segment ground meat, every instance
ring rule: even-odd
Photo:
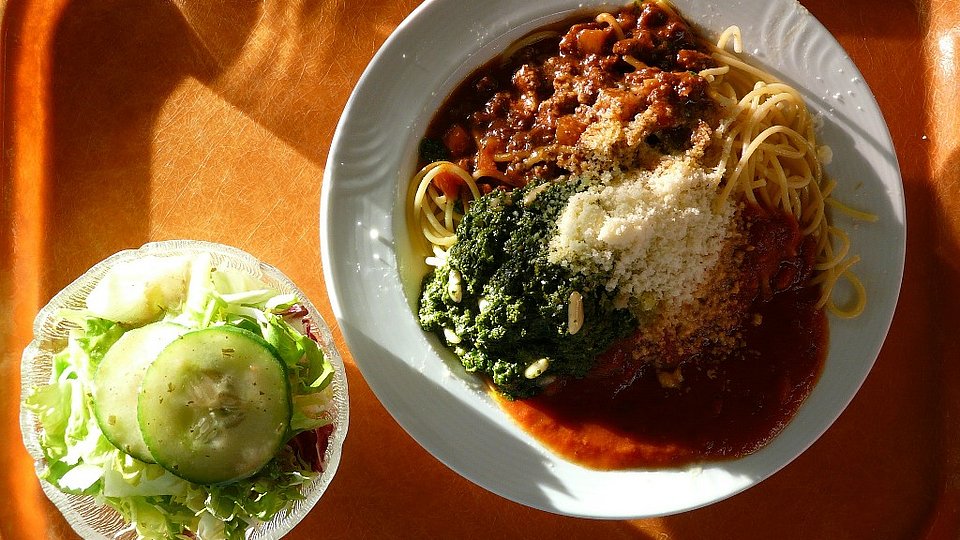
[[[707,95],[708,83],[694,72],[715,66],[711,57],[697,45],[693,33],[683,20],[653,3],[630,5],[613,14],[625,37],[620,40],[614,27],[604,20],[575,21],[560,26],[557,33],[513,52],[509,58],[498,58],[475,72],[449,98],[428,129],[427,137],[445,142],[452,160],[472,168],[490,171],[492,166],[507,177],[507,185],[521,185],[535,178],[569,172],[562,167],[588,127],[615,106],[618,121],[643,128],[640,138],[659,151],[686,151],[694,145],[704,122],[712,126],[716,124],[718,105]],[[502,181],[486,177],[480,181],[496,188]],[[462,134],[468,134],[472,140],[464,141]]]

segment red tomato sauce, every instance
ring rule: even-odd
[[[751,298],[737,331],[742,337],[742,346],[725,353],[700,353],[679,360],[682,383],[675,388],[661,386],[653,364],[631,366],[631,338],[614,346],[598,359],[596,370],[583,379],[571,381],[557,389],[526,400],[508,401],[500,398],[502,408],[524,429],[555,453],[585,466],[600,469],[677,466],[708,460],[744,457],[765,445],[785,427],[814,387],[823,366],[827,348],[828,326],[824,310],[817,307],[819,287],[809,285],[810,247],[789,218],[754,215],[748,240],[754,245],[740,270],[748,279]],[[762,274],[770,288],[760,285]],[[612,365],[629,367],[609,370]]]

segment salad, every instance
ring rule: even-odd
[[[254,528],[289,510],[324,470],[327,445],[334,430],[342,430],[333,381],[339,375],[320,345],[319,328],[300,297],[280,291],[248,273],[225,263],[217,264],[208,252],[193,254],[137,257],[111,266],[85,298],[84,305],[60,310],[55,316],[71,328],[64,348],[53,354],[50,381],[27,390],[23,407],[35,416],[43,462],[39,476],[62,493],[92,497],[96,503],[114,508],[137,538],[245,539]]]

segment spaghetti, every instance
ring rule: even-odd
[[[814,122],[798,92],[769,74],[740,60],[736,55],[742,53],[742,36],[738,27],[732,26],[722,33],[716,45],[706,45],[720,67],[699,73],[709,80],[717,98],[730,112],[720,163],[726,170],[725,183],[718,197],[718,202],[735,195],[768,209],[778,209],[794,217],[805,234],[817,238],[816,274],[811,282],[822,288],[818,306],[825,306],[838,317],[852,318],[862,313],[866,303],[866,291],[858,277],[849,269],[860,260],[856,255],[849,255],[850,241],[845,232],[828,221],[826,209],[827,205],[861,219],[874,220],[875,216],[850,209],[830,197],[836,182],[824,176],[819,156]],[[833,291],[840,278],[848,279],[853,288],[853,298],[841,307],[834,299]],[[733,53],[726,47],[732,42]]]
[[[413,236],[423,239],[430,272],[422,282],[417,313],[422,329],[436,334],[469,372],[479,373],[495,389],[504,410],[546,447],[582,465],[603,469],[673,465],[748,455],[767,443],[788,423],[816,383],[827,351],[827,313],[856,318],[866,305],[866,289],[851,269],[858,261],[846,231],[830,222],[830,210],[868,221],[874,216],[845,206],[832,196],[837,185],[822,169],[830,150],[816,141],[816,123],[797,90],[741,59],[743,40],[739,27],[726,28],[715,44],[704,43],[665,0],[649,0],[578,22],[561,24],[530,34],[474,73],[452,92],[429,126],[421,148],[422,168],[408,187],[407,207]]]
[[[423,236],[431,245],[435,251],[448,249],[456,241],[455,230],[467,208],[469,201],[480,196],[477,185],[472,176],[456,164],[446,161],[438,161],[426,165],[414,178],[412,184],[413,189],[412,200],[413,214]],[[459,191],[443,191],[436,185],[440,179],[448,178],[451,174],[469,188],[468,196],[461,197]],[[457,208],[457,204],[463,205],[461,210]]]
[[[720,105],[723,117],[718,130],[721,147],[717,161],[724,172],[724,182],[714,203],[715,209],[731,199],[786,213],[796,219],[804,235],[812,236],[817,240],[815,274],[811,283],[820,287],[819,306],[840,317],[851,318],[860,315],[866,304],[866,290],[852,269],[860,258],[850,254],[849,238],[842,229],[830,223],[827,216],[827,206],[858,219],[872,220],[876,217],[845,206],[830,196],[836,183],[825,176],[818,153],[823,150],[817,143],[814,121],[799,92],[739,58],[744,46],[739,27],[731,26],[721,34],[716,44],[701,43],[716,64],[698,71],[698,75],[708,82],[710,97]],[[510,189],[518,183],[496,166],[506,162],[519,162],[518,168],[528,168],[571,152],[570,146],[553,143],[525,150],[499,152],[487,159],[477,158],[472,174],[461,165],[447,161],[430,162],[413,179],[407,207],[412,208],[415,227],[428,242],[433,253],[427,262],[435,266],[440,264],[446,251],[456,240],[455,229],[472,199],[480,196],[484,179],[487,189],[499,187]],[[509,47],[498,60],[501,65],[523,50],[546,40],[555,40],[560,33],[545,29],[530,35]],[[613,13],[602,13],[593,20],[611,29],[617,41],[630,39]],[[841,304],[835,298],[836,285],[843,278],[852,286],[851,298]],[[439,189],[438,180],[451,175],[462,180],[456,191]],[[622,54],[621,60],[636,70],[648,69],[648,65],[631,54]],[[676,14],[667,2],[657,1],[656,5],[668,13]],[[474,144],[482,154],[489,141],[475,140]]]

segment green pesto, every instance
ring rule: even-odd
[[[605,290],[599,275],[587,276],[548,261],[548,248],[551,237],[556,233],[556,223],[569,198],[583,187],[576,183],[553,183],[528,205],[523,205],[523,198],[533,185],[509,193],[497,190],[473,202],[456,231],[458,240],[450,250],[446,263],[429,274],[424,280],[419,309],[420,324],[426,330],[436,333],[459,358],[467,371],[485,374],[509,399],[534,396],[552,376],[581,377],[589,370],[598,354],[636,327],[636,320],[628,310],[613,308],[613,292]],[[578,291],[583,297],[584,325],[575,335],[568,332],[568,302],[572,291]],[[529,380],[525,375],[526,367],[541,358],[549,358],[549,368],[538,377]],[[448,285],[453,269],[461,273],[462,297],[458,303],[451,298]],[[445,335],[444,328],[454,332],[461,340],[452,344]],[[484,310],[480,310],[480,299],[485,301]]]

